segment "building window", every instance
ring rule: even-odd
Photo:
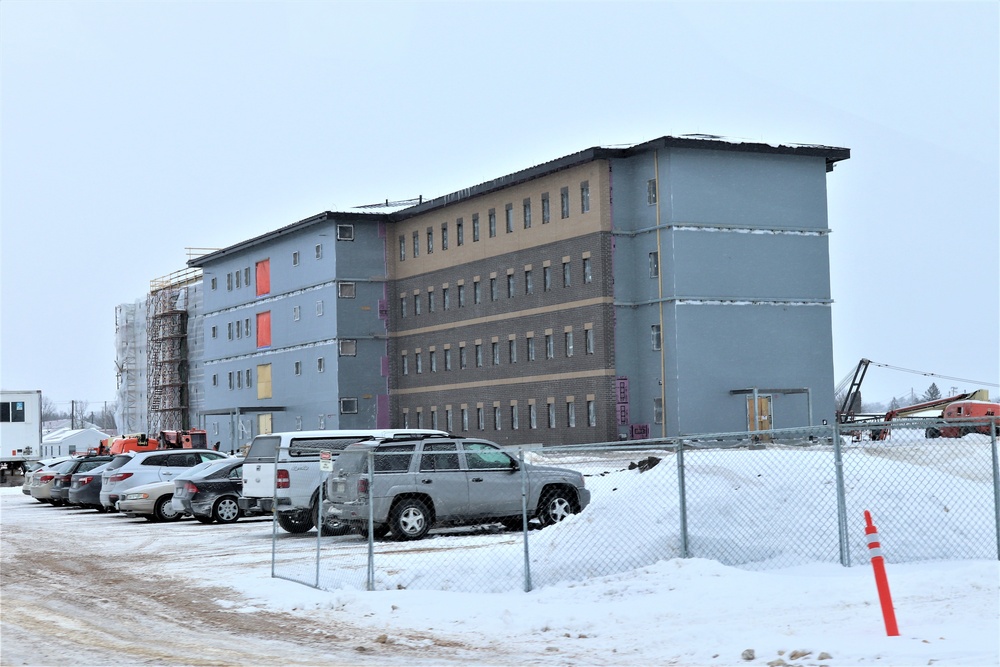
[[[251,332],[250,324],[250,320],[249,318],[245,318],[244,323],[244,335],[248,337],[250,336]]]
[[[451,348],[445,348],[444,353],[444,359],[445,371],[452,371],[452,357]]]
[[[295,361],[294,364],[294,375],[299,376],[301,375],[301,362],[299,361]]]
[[[318,316],[322,316],[324,312],[324,301],[320,300],[316,302],[316,315]]]
[[[449,244],[448,223],[442,223],[441,228],[441,250],[447,250]]]
[[[408,376],[408,357],[406,353],[401,354],[401,371],[403,376]]]
[[[337,241],[354,241],[354,226],[350,224],[337,224]]]
[[[481,406],[477,406],[477,424],[478,430],[485,430],[484,408]]]
[[[488,235],[492,238],[496,236],[496,214],[495,209],[489,209],[488,216]]]
[[[213,291],[217,289],[217,278],[212,276],[211,281],[211,290],[214,290]]]
[[[241,340],[242,336],[242,328],[241,323],[240,321],[236,321],[235,326],[236,338]]]
[[[356,283],[352,282],[338,282],[338,298],[356,298]]]
[[[292,254],[292,265],[297,267],[300,263],[300,255],[299,251],[293,251]]]
[[[430,428],[437,430],[438,428],[438,413],[436,408],[432,408],[431,413],[431,423]]]
[[[245,369],[245,385],[248,389],[252,387],[252,373],[251,369]]]
[[[458,246],[464,245],[464,222],[463,218],[458,218],[456,222],[456,241]]]
[[[563,187],[560,192],[561,214],[561,218],[565,219],[569,217],[570,212],[569,187]]]
[[[590,211],[590,195],[589,182],[585,181],[580,184],[581,200],[581,212],[586,213]]]
[[[268,399],[272,398],[272,381],[271,364],[263,364],[257,366],[257,399]]]
[[[513,274],[509,273],[507,276],[507,298],[514,298],[515,283]]]
[[[242,287],[242,282],[241,277],[242,279],[242,274],[240,270],[235,271],[235,288],[238,289]]]
[[[564,331],[565,353],[566,357],[573,357],[573,330]]]
[[[543,266],[543,289],[546,293],[551,290],[551,266]]]
[[[570,262],[567,261],[562,263],[563,283],[564,287],[571,287],[571,277]]]
[[[658,424],[662,424],[664,420],[663,407],[663,398],[653,398],[654,408],[654,423]]]
[[[262,313],[257,313],[257,347],[271,347],[271,311],[267,310]]]
[[[243,374],[239,371],[235,371],[236,385],[236,389],[243,389]]]
[[[649,278],[655,278],[659,277],[659,261],[658,252],[653,252],[649,253]]]
[[[567,401],[566,405],[567,415],[567,427],[571,428],[575,428],[576,424],[575,415],[575,402],[571,401]]]
[[[516,343],[516,339],[512,338],[508,340],[508,349],[509,363],[513,364],[517,362]]]
[[[463,431],[468,431],[469,429],[468,409],[465,407],[461,407],[460,410],[461,422],[461,426]]]
[[[541,198],[542,224],[546,224],[550,222],[550,202],[548,193],[542,193]]]
[[[446,430],[449,432],[453,432],[453,412],[451,407],[446,407],[445,412]]]
[[[475,359],[476,367],[480,369],[483,365],[482,348],[482,343],[475,343]]]
[[[513,232],[514,225],[513,212],[513,204],[506,204],[505,209],[505,229],[508,234]]]
[[[340,398],[340,414],[358,414],[358,399],[353,397]]]
[[[490,277],[490,291],[491,301],[496,301],[498,298],[497,281],[497,277]]]
[[[499,405],[494,405],[493,412],[494,430],[498,431],[502,430],[501,415],[501,410]]]
[[[516,404],[510,405],[510,413],[511,429],[516,431],[519,427],[518,416],[518,408]]]
[[[405,261],[406,257],[406,240],[404,235],[400,235],[398,240],[399,242],[399,261]]]
[[[546,359],[554,359],[554,339],[552,333],[545,333]]]
[[[480,239],[480,234],[479,215],[474,213],[472,217],[473,237],[473,242],[478,242]]]
[[[590,257],[586,257],[582,259],[583,267],[583,280],[584,284],[588,284],[592,283],[593,279],[592,272],[592,263]]]
[[[459,353],[460,369],[467,369],[467,357],[466,348],[463,344],[459,348]]]
[[[473,290],[474,304],[481,304],[481,297],[480,280],[474,280],[473,285]]]
[[[415,366],[417,374],[422,374],[423,367],[422,366],[422,353],[418,351],[415,354]]]
[[[585,328],[585,350],[586,354],[594,354],[595,349],[594,342],[594,332],[593,328]]]
[[[421,315],[422,309],[420,297],[419,293],[413,295],[414,309],[414,315],[417,316]]]
[[[525,229],[529,229],[531,226],[531,203],[530,198],[523,199],[523,225]]]
[[[596,406],[596,402],[593,400],[587,400],[586,404],[587,408],[588,427],[597,427]]]
[[[419,233],[417,230],[412,233],[412,254],[414,258],[419,257],[419,248],[420,244]]]
[[[299,321],[300,319],[300,312],[301,314],[300,306],[294,306],[293,309],[293,320],[295,321]]]
[[[227,336],[229,340],[233,340],[234,336],[233,331],[233,324],[234,323],[231,322],[227,323]]]
[[[428,312],[435,312],[436,308],[435,294],[434,291],[428,291],[427,295],[428,301]]]
[[[662,346],[661,329],[660,324],[656,324],[651,326],[651,340],[652,350],[656,351],[661,350]]]
[[[529,295],[533,293],[532,269],[525,269],[524,273],[525,285],[525,294]]]
[[[325,358],[320,356],[317,360],[317,372],[322,373],[325,371]]]
[[[534,337],[529,335],[526,339],[526,351],[527,359],[530,363],[536,360],[535,350]]]
[[[459,283],[457,287],[458,291],[458,305],[460,308],[465,306],[465,287],[464,283]]]
[[[648,205],[655,205],[657,201],[657,184],[656,179],[651,179],[647,181],[647,201]]]
[[[213,338],[213,339],[217,337],[217,326],[213,325],[211,328],[211,338]]]
[[[407,298],[405,295],[400,297],[400,308],[401,318],[407,318]]]
[[[318,261],[318,259],[322,259],[323,255],[323,248],[322,244],[316,244],[315,247],[315,257]]]
[[[550,401],[547,405],[547,412],[548,428],[553,429],[556,427],[556,419],[554,403]]]
[[[536,406],[533,402],[528,404],[529,416],[529,429],[537,429],[537,411]]]
[[[343,339],[338,342],[338,350],[339,356],[357,356],[357,341],[354,339]]]
[[[295,417],[295,430],[300,431],[302,430],[302,417],[303,416],[299,415]]]
[[[233,287],[233,280],[232,273],[227,273],[227,289],[228,291],[232,291]]]
[[[498,340],[491,343],[492,357],[492,361],[494,366],[498,366],[500,363],[500,349]]]
[[[227,373],[228,385],[229,390],[233,390],[234,388],[234,373],[231,371]]]
[[[433,228],[428,227],[426,231],[427,241],[427,254],[432,254],[434,249],[433,236]]]
[[[443,310],[450,310],[450,291],[449,287],[442,287],[442,294]]]
[[[212,385],[214,386],[218,386],[218,375],[213,373],[212,378]]]
[[[430,372],[435,373],[437,372],[437,361],[436,350],[430,350],[429,353]]]

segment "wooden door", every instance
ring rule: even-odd
[[[771,406],[771,396],[767,395],[757,395],[755,404],[754,396],[750,395],[747,397],[748,431],[763,431],[772,429]],[[759,441],[767,442],[770,441],[770,437],[767,433],[757,437]]]

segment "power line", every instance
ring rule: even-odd
[[[908,369],[872,361],[870,363],[876,366],[909,373],[930,377],[935,377],[947,380],[966,383],[973,385],[979,385],[991,387],[1000,387],[1000,384],[942,375],[937,373]]]

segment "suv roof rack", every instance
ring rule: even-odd
[[[415,433],[409,434],[399,433],[387,438],[372,438],[381,442],[399,441],[420,440],[436,438],[455,439],[461,437],[450,433]]]

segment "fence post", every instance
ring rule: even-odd
[[[997,432],[1000,427],[1000,423],[995,416],[991,421],[991,449],[994,495],[995,521],[995,533],[997,544],[997,557],[1000,561],[1000,466],[998,462]]]
[[[688,558],[689,554],[687,520],[685,476],[684,478],[683,440],[679,438],[676,446],[677,474],[679,498],[680,526],[680,543],[681,557]]]
[[[374,591],[374,534],[375,530],[373,518],[374,476],[374,449],[370,449],[368,453],[367,477],[368,483],[368,501],[367,505],[368,515],[368,532],[367,579],[366,586],[368,591]]]
[[[851,567],[846,507],[846,502],[840,432],[838,420],[834,420],[832,429],[837,501],[838,525],[838,534],[840,553],[840,560],[843,567]]]
[[[529,528],[528,523],[528,514],[527,503],[528,497],[527,478],[524,461],[524,452],[523,448],[518,448],[518,455],[519,465],[521,476],[522,498],[522,534],[524,558],[524,591],[529,593],[532,589],[528,533]]]

